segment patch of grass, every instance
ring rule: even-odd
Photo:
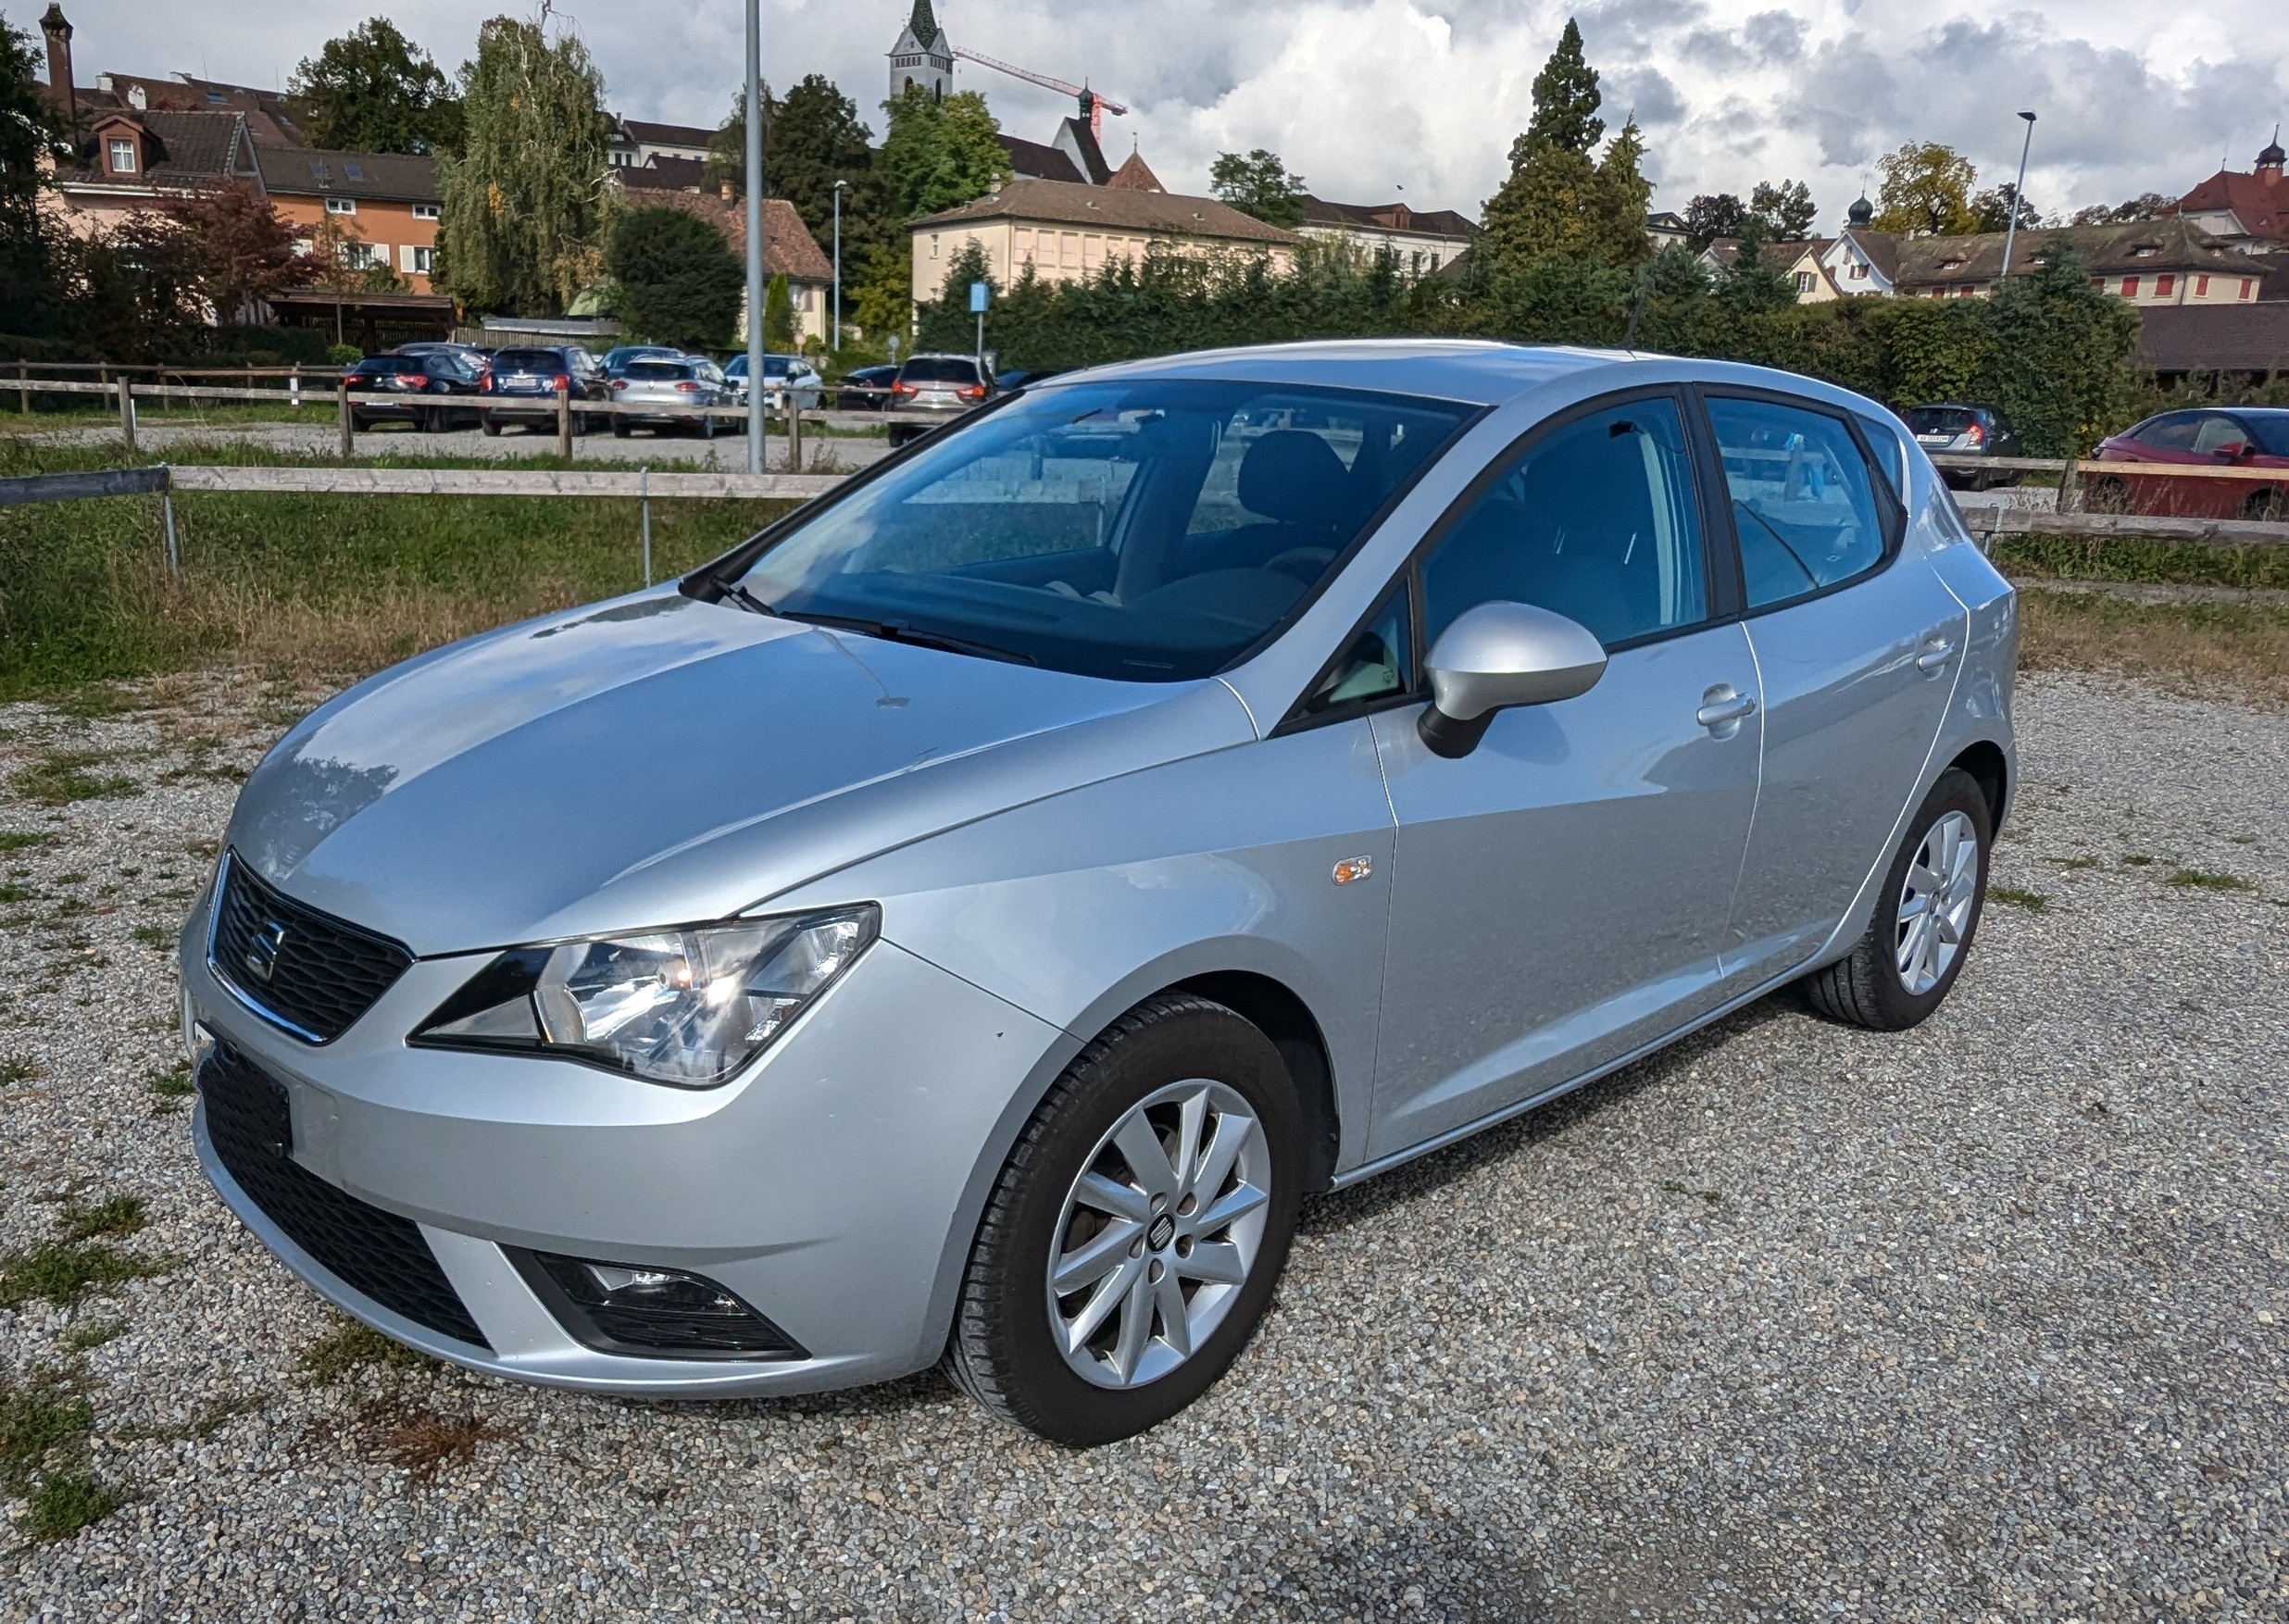
[[[2040,581],[2031,581],[2020,596],[2022,622],[2021,664],[2028,669],[2096,670],[2146,678],[2195,695],[2279,706],[2289,704],[2289,608],[2259,604],[2144,605],[2098,595],[2042,592]],[[2289,565],[2289,548],[2271,548],[2283,564]]]
[[[67,1538],[109,1515],[129,1499],[125,1492],[100,1482],[85,1471],[64,1469],[45,1474],[28,1495],[31,1530],[36,1540],[54,1541]]]
[[[124,1236],[144,1229],[146,1220],[144,1201],[136,1195],[119,1195],[90,1206],[73,1197],[61,1204],[57,1213],[64,1238],[71,1242],[84,1242],[106,1236]]]
[[[134,940],[143,944],[156,949],[164,950],[173,947],[178,940],[178,931],[173,928],[147,924],[135,927],[131,933]]]
[[[15,903],[35,899],[39,893],[31,886],[16,883],[0,883],[0,903]]]
[[[1722,1197],[1720,1193],[1713,1191],[1693,1190],[1681,1181],[1673,1180],[1664,1181],[1661,1187],[1665,1193],[1685,1195],[1697,1199],[1708,1206],[1712,1206],[1721,1204]]]
[[[27,1056],[10,1056],[0,1058],[0,1087],[29,1081],[41,1076],[41,1069],[37,1064]]]
[[[46,805],[60,806],[78,801],[126,798],[142,793],[139,783],[125,775],[97,771],[115,758],[98,751],[53,752],[15,775],[11,788],[19,797]]]
[[[12,831],[0,832],[0,854],[13,853],[34,848],[47,844],[50,837],[44,833],[29,831]]]
[[[441,1368],[439,1362],[358,1322],[344,1320],[335,1330],[303,1350],[296,1361],[305,1386],[336,1385],[367,1368],[401,1371],[424,1371]]]
[[[128,1329],[126,1320],[107,1319],[75,1327],[65,1338],[66,1345],[76,1352],[88,1351],[116,1338]]]
[[[139,707],[107,684],[91,683],[56,694],[48,701],[50,707],[66,717],[77,719],[101,719],[134,713]]]
[[[2062,869],[2073,870],[2086,868],[2098,866],[2102,860],[2095,855],[2085,854],[2068,858],[2054,859]]]
[[[2230,836],[2231,843],[2239,845],[2253,845],[2257,843],[2258,836],[2245,833]]]
[[[74,1305],[95,1292],[163,1272],[159,1265],[98,1243],[48,1243],[0,1255],[0,1308],[15,1309],[35,1299],[64,1305]]]
[[[2140,854],[2127,854],[2119,860],[2126,866],[2140,867],[2149,866],[2156,860],[2149,856]]]
[[[2082,537],[2008,532],[1994,537],[1989,556],[2008,575],[2038,581],[2043,577],[2142,583],[2188,583],[2265,589],[2289,588],[2289,557],[2282,547],[2270,545],[2216,546],[2201,543],[2158,542],[2126,536]]]
[[[2180,887],[2222,892],[2245,892],[2256,889],[2252,883],[2236,876],[2218,871],[2185,868],[2180,868],[2168,877],[2168,884]]]
[[[1990,887],[1989,894],[1999,902],[2038,912],[2047,907],[2049,899],[2044,894],[2014,886],[1999,885]]]
[[[196,1087],[189,1060],[182,1060],[165,1071],[151,1073],[147,1079],[147,1086],[153,1093],[166,1097],[181,1097],[195,1093]]]

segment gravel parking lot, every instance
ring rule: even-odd
[[[1972,967],[1938,1018],[1902,1037],[1828,1026],[1777,997],[1543,1114],[1311,1206],[1265,1332],[1205,1403],[1144,1438],[1080,1455],[994,1426],[935,1375],[832,1398],[696,1407],[582,1398],[384,1361],[266,1255],[206,1190],[188,1143],[165,942],[200,879],[242,771],[311,695],[224,675],[154,687],[135,713],[95,718],[0,706],[0,1270],[75,1233],[149,1275],[0,1313],[12,1482],[0,1537],[0,1615],[9,1618],[2278,1618],[2289,1613],[2289,1206],[2283,1085],[2289,1037],[2289,716],[2183,699],[2099,678],[2031,677],[2020,714],[2027,775]],[[21,1464],[31,1417],[61,1415],[45,1458]],[[121,1504],[73,1534],[39,1537],[104,1502]]]

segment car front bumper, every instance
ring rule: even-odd
[[[293,1210],[268,1210],[230,1170],[217,1147],[207,1067],[193,1126],[202,1164],[227,1206],[308,1284],[341,1308],[398,1340],[460,1366],[537,1383],[637,1395],[722,1396],[816,1391],[895,1377],[930,1365],[940,1354],[969,1237],[1005,1144],[1069,1043],[1056,1029],[882,940],[748,1069],[716,1090],[677,1090],[566,1060],[408,1048],[402,1037],[483,963],[485,955],[419,961],[344,1035],[320,1048],[278,1031],[206,965],[204,905],[183,937],[184,1012],[284,1089],[291,1109],[291,1162],[401,1231],[409,1218],[482,1338],[482,1346],[398,1310],[318,1261]],[[504,1247],[697,1273],[733,1292],[800,1346],[799,1357],[635,1355],[597,1350],[546,1305]]]

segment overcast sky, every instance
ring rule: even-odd
[[[1691,195],[1783,176],[1807,180],[1832,231],[1883,152],[1910,138],[1945,141],[1975,159],[1985,185],[2009,179],[2019,156],[2020,106],[2039,112],[2028,195],[2050,213],[2151,190],[2180,194],[2220,165],[2245,169],[2289,107],[2289,31],[2259,26],[2269,5],[2230,0],[2046,0],[2008,8],[1954,0],[944,0],[938,12],[955,45],[1099,87],[1132,108],[1105,126],[1116,162],[1133,140],[1171,189],[1202,189],[1217,151],[1270,146],[1323,197],[1477,209],[1505,173],[1508,143],[1531,112],[1530,83],[1570,14],[1579,18],[1613,125],[1632,108],[1647,134],[1656,207],[1682,208]],[[65,0],[81,82],[106,69],[281,84],[326,40],[382,8],[452,72],[472,49],[477,20],[496,7],[461,0]],[[736,0],[567,0],[555,12],[580,30],[604,72],[615,111],[672,121],[718,123],[737,83],[743,9]],[[836,79],[879,133],[889,49],[911,0],[765,0],[766,75],[778,85],[817,70]],[[957,84],[987,92],[1006,131],[1046,141],[1069,102],[966,63]],[[30,28],[42,7],[27,0],[0,0],[0,16]]]

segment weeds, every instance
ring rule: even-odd
[[[0,1056],[0,1087],[33,1080],[41,1075],[41,1068],[29,1057],[19,1056]]]
[[[2083,854],[2070,858],[2054,859],[2062,869],[2070,870],[2083,869],[2098,866],[2102,860],[2095,855]]]
[[[38,1541],[60,1540],[102,1518],[126,1501],[125,1492],[98,1482],[86,1468],[87,1444],[94,1427],[94,1406],[74,1391],[69,1373],[51,1368],[35,1370],[21,1383],[0,1377],[0,1488],[29,1502],[31,1532]]]
[[[408,1472],[414,1483],[427,1484],[448,1466],[470,1460],[480,1443],[507,1436],[506,1430],[471,1417],[450,1417],[392,1399],[381,1399],[361,1406],[356,1419],[370,1442],[374,1457]]]
[[[2172,886],[2222,892],[2245,892],[2256,889],[2252,883],[2234,875],[2217,871],[2185,868],[2180,868],[2168,877],[2167,882]]]
[[[190,1095],[197,1091],[189,1060],[182,1060],[165,1071],[151,1073],[147,1079],[147,1085],[151,1093],[165,1097],[179,1097]]]
[[[69,1242],[84,1242],[106,1236],[122,1236],[141,1230],[146,1222],[143,1198],[122,1194],[92,1206],[69,1198],[60,1206],[58,1215],[64,1238]]]
[[[159,1265],[99,1243],[47,1243],[0,1255],[0,1308],[16,1309],[35,1299],[63,1305],[73,1305],[97,1291],[163,1272]]]
[[[124,1320],[107,1319],[75,1327],[65,1338],[66,1346],[76,1352],[85,1352],[115,1339],[129,1328]]]
[[[9,854],[35,848],[48,843],[50,838],[46,834],[29,831],[9,831],[0,832],[0,854]]]
[[[19,797],[54,806],[79,801],[125,798],[141,793],[141,786],[132,779],[120,774],[94,772],[115,759],[102,752],[54,752],[16,774],[11,786]]]
[[[344,1320],[333,1330],[301,1352],[296,1360],[305,1386],[336,1385],[367,1368],[398,1371],[427,1371],[441,1368],[439,1362],[358,1322]]]
[[[2008,885],[1991,886],[1989,894],[1997,901],[2040,913],[2048,906],[2049,899],[2045,894]]]
[[[131,933],[134,940],[143,944],[156,949],[164,950],[175,946],[179,932],[173,928],[147,924],[135,927]]]
[[[34,900],[39,894],[35,888],[22,884],[8,882],[0,884],[0,904],[13,903]]]

